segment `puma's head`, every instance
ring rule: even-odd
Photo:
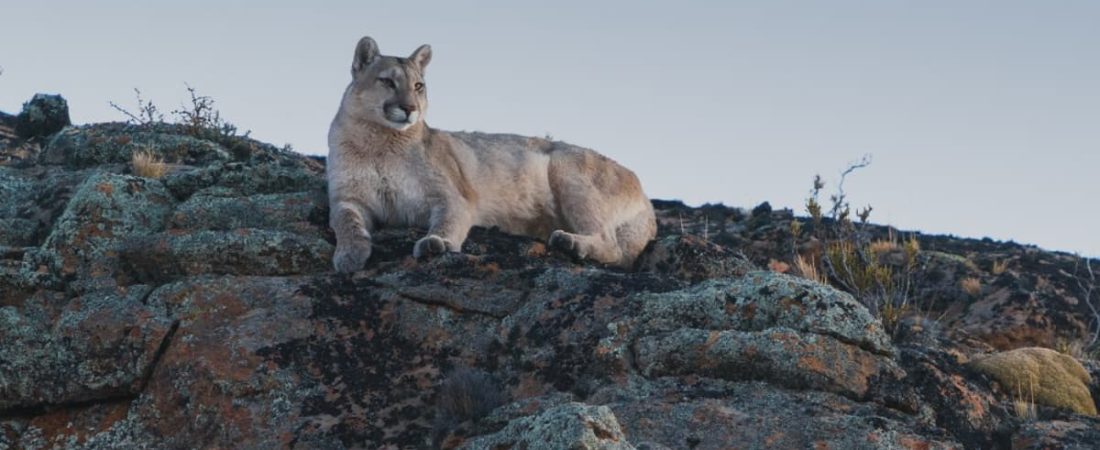
[[[400,131],[407,130],[423,120],[427,105],[424,71],[431,59],[431,47],[423,44],[407,58],[381,55],[377,44],[371,37],[363,37],[357,44],[351,71],[353,79],[344,97],[344,109],[353,116]]]

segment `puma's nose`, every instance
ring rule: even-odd
[[[418,109],[416,105],[412,104],[406,104],[398,106],[408,115],[409,114],[410,114]]]

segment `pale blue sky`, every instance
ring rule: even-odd
[[[74,121],[81,123],[123,119],[106,102],[132,105],[135,86],[168,111],[184,99],[184,81],[216,99],[222,115],[265,142],[290,143],[303,153],[324,154],[327,128],[348,79],[352,51],[359,36],[373,35],[385,54],[407,55],[421,43],[432,44],[428,122],[435,127],[554,136],[605,153],[638,172],[650,196],[751,207],[762,201],[799,210],[815,172],[833,181],[847,162],[872,152],[875,164],[852,177],[846,187],[855,205],[873,204],[872,221],[930,232],[1013,240],[1100,257],[1100,1],[848,1],[686,1],[422,2],[66,1],[4,1],[0,7],[0,110],[14,112],[36,92],[57,92],[69,99]]]

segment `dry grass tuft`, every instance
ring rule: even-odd
[[[982,289],[982,285],[980,280],[975,277],[969,277],[960,281],[960,286],[963,291],[972,296],[976,296],[980,294]]]
[[[802,255],[798,255],[795,260],[795,267],[799,275],[806,279],[827,285],[828,281],[818,269],[817,265],[803,257]]]
[[[1000,275],[1006,271],[1008,266],[1008,260],[999,260],[994,262],[992,266],[992,273],[995,275]]]
[[[896,241],[892,240],[877,240],[870,243],[868,249],[874,254],[881,254],[891,252],[899,249],[900,247]]]
[[[167,165],[162,158],[150,151],[146,150],[142,150],[133,152],[131,161],[133,173],[138,176],[146,178],[158,179],[163,177],[167,171]]]
[[[1034,374],[1028,374],[1027,385],[1025,394],[1024,384],[1022,380],[1018,382],[1012,399],[1013,411],[1018,418],[1025,422],[1034,422],[1037,418],[1037,410],[1035,402],[1035,388],[1036,384]]]

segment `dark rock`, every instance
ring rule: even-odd
[[[119,274],[126,281],[137,280],[155,282],[164,282],[192,275],[209,274],[270,275],[289,275],[314,273],[330,270],[333,247],[323,240],[284,232],[258,229],[241,228],[231,231],[198,231],[186,233],[172,232],[146,235],[129,239],[118,248],[125,272]]]
[[[151,289],[147,286],[133,286],[122,292],[97,292],[71,300],[53,319],[39,300],[30,302],[22,308],[0,308],[0,380],[0,409],[53,406],[135,395],[141,391],[158,355],[158,350],[171,329],[171,321],[150,311],[140,302]]]
[[[71,124],[67,102],[59,95],[36,94],[31,100],[23,104],[22,110],[16,118],[15,132],[21,138],[43,137],[57,132]]]
[[[1095,448],[1100,441],[1100,421],[1095,420],[1087,421],[1072,421],[1057,420],[1028,423],[1024,424],[1013,436],[1011,442],[1011,449],[1043,449],[1077,449],[1082,450]]]
[[[769,202],[763,202],[752,209],[751,216],[755,218],[770,215],[772,212],[772,208]]]
[[[636,263],[635,271],[670,275],[688,282],[694,283],[709,279],[741,276],[755,268],[752,263],[727,248],[691,235],[671,235],[651,242]]]

